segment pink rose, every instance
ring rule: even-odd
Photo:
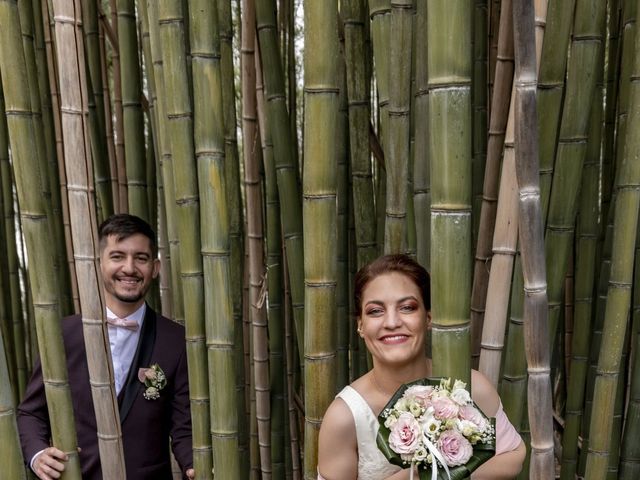
[[[432,386],[414,385],[406,389],[403,396],[406,398],[412,398],[424,408],[428,408],[431,404],[431,395],[434,390]]]
[[[413,454],[419,445],[420,433],[421,435],[419,424],[411,413],[407,412],[403,412],[391,428],[388,441],[392,450],[401,455]]]
[[[454,430],[445,430],[440,436],[437,442],[437,447],[449,467],[464,465],[469,461],[473,453],[473,449],[469,441],[462,435],[458,432]]]
[[[442,396],[432,399],[432,405],[434,409],[435,416],[441,419],[449,419],[456,418],[458,414],[459,410],[459,406],[453,401],[449,397]]]
[[[469,405],[465,405],[460,408],[459,415],[461,419],[470,421],[477,426],[480,431],[484,431],[487,426],[487,420],[477,408],[473,406]]]

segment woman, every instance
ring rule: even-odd
[[[386,255],[375,260],[358,271],[355,278],[355,303],[357,311],[357,329],[372,357],[374,368],[341,391],[326,412],[319,435],[318,479],[323,480],[385,480],[409,479],[409,470],[390,464],[376,446],[378,426],[377,416],[401,384],[431,375],[431,360],[425,356],[425,337],[430,321],[430,297],[429,276],[425,269],[407,255]],[[496,417],[496,455],[481,466],[471,476],[472,480],[513,478],[519,473],[525,454],[525,446],[503,411],[499,396],[487,378],[475,370],[471,373],[471,391],[474,402],[488,417]]]

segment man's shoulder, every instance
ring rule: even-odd
[[[157,312],[155,312],[156,324],[159,331],[165,331],[172,335],[178,335],[184,337],[185,335],[185,327],[182,325],[168,318]]]

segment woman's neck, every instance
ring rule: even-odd
[[[371,371],[372,382],[377,390],[390,396],[403,384],[422,378],[429,376],[431,373],[431,360],[426,357],[425,361],[402,367],[374,364],[374,368]]]

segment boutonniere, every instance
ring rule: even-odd
[[[146,400],[157,400],[160,396],[160,392],[166,385],[166,375],[157,363],[148,368],[140,368],[138,374],[139,380],[145,385],[146,389],[143,395]]]

